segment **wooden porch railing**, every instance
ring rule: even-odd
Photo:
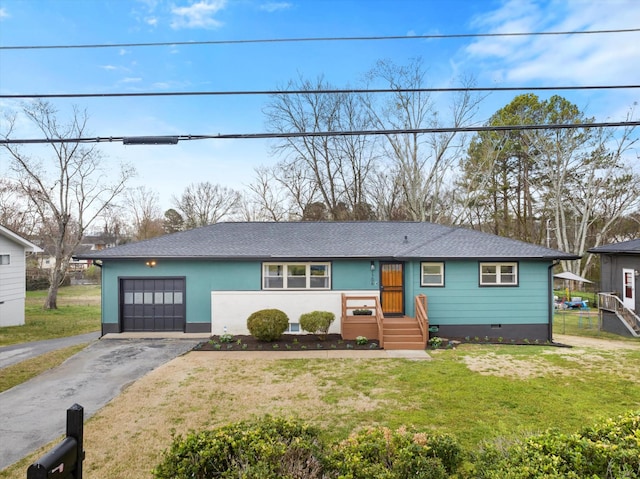
[[[347,328],[346,322],[351,321],[355,321],[356,317],[361,322],[374,323],[370,325],[374,328],[372,332],[377,333],[377,339],[381,348],[384,348],[384,328],[383,319],[384,317],[378,296],[365,296],[347,295],[343,293],[342,298],[341,330],[344,334]],[[360,316],[353,315],[354,310],[370,310],[373,314]]]
[[[375,315],[377,324],[378,332],[378,339],[380,348],[384,348],[384,324],[383,320],[384,316],[382,309],[381,304],[376,296],[375,301],[376,308]]]
[[[429,325],[427,310],[427,298],[425,294],[420,294],[415,297],[415,309],[416,319],[420,328],[422,335],[423,342],[426,346],[428,340],[429,334]]]
[[[624,323],[632,334],[637,337],[640,337],[640,317],[633,311],[625,306],[622,300],[617,296],[611,293],[598,293],[598,308],[604,310],[614,312],[619,319]]]

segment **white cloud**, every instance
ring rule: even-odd
[[[113,71],[118,69],[119,68],[113,65],[103,65],[99,67],[101,68],[108,71]]]
[[[270,13],[281,10],[285,10],[290,8],[294,5],[288,2],[268,2],[259,6],[260,10],[266,11]]]
[[[640,33],[619,33],[615,34],[593,34],[546,36],[500,37],[481,38],[467,47],[468,61],[482,65],[486,76],[523,84],[530,82],[565,83],[578,85],[636,83],[635,67],[640,61]],[[474,19],[473,25],[481,32],[501,33],[528,32],[601,30],[637,28],[637,22],[640,17],[640,2],[633,0],[617,0],[605,2],[591,2],[583,0],[555,0],[542,2],[510,0],[497,9]]]
[[[190,28],[201,28],[209,29],[221,27],[222,23],[213,16],[226,6],[226,0],[201,0],[186,7],[173,7],[171,11],[174,16],[171,26],[173,29]]]
[[[146,23],[151,26],[156,26],[158,23],[158,18],[156,17],[148,17],[150,18],[146,18]]]
[[[3,18],[8,18],[12,15],[9,15],[9,13],[6,8],[0,8],[0,20],[5,19]]]
[[[126,77],[122,79],[121,78],[120,83],[138,83],[142,81],[142,78],[138,77]]]

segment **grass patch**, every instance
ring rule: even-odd
[[[59,365],[67,359],[86,347],[88,343],[77,345],[49,352],[7,367],[0,369],[0,393],[7,390]]]
[[[639,341],[635,338],[622,336],[604,331],[599,330],[599,319],[597,309],[592,309],[588,312],[572,311],[562,311],[554,313],[553,324],[553,333],[558,334],[609,339],[616,340],[624,340]]]
[[[87,476],[118,479],[151,478],[150,470],[160,461],[161,453],[170,445],[172,432],[181,434],[265,415],[295,416],[323,430],[328,439],[341,439],[361,427],[382,425],[394,428],[403,425],[453,434],[468,449],[475,449],[483,440],[515,438],[550,428],[569,433],[600,419],[640,409],[640,378],[637,373],[640,348],[625,342],[619,349],[613,342],[602,348],[560,348],[537,346],[464,345],[454,350],[432,351],[433,361],[413,361],[394,359],[288,360],[240,359],[216,359],[216,353],[194,352],[173,360],[137,381],[85,424],[86,471]],[[42,450],[0,473],[0,477],[23,479],[25,468],[42,454]]]
[[[47,339],[51,339],[87,333],[100,330],[101,313],[100,308],[100,286],[90,285],[80,285],[60,288],[58,299],[58,310],[43,310],[42,305],[46,297],[47,291],[39,291],[27,292],[25,310],[25,325],[19,326],[0,327],[0,346]]]

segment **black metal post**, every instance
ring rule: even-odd
[[[77,458],[74,479],[82,479],[83,463],[85,455],[83,445],[83,425],[84,411],[82,406],[76,403],[67,410],[67,422],[66,426],[67,430],[67,437],[72,437],[76,439],[77,445]]]
[[[27,479],[82,479],[82,464],[84,459],[83,438],[83,407],[75,403],[67,412],[66,437],[59,443],[37,461],[29,466],[27,470]]]

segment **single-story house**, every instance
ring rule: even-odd
[[[638,283],[640,279],[640,238],[628,241],[605,245],[587,250],[591,253],[600,254],[601,275],[600,279],[599,308],[602,329],[617,334],[640,337],[640,295],[638,291]]]
[[[41,252],[40,248],[6,227],[0,225],[0,326],[10,326],[23,325],[25,321],[26,273],[26,252]]]
[[[240,222],[217,224],[81,255],[102,265],[102,334],[129,331],[170,331],[247,334],[246,319],[252,312],[267,308],[281,308],[290,318],[289,332],[300,332],[298,319],[302,313],[318,310],[335,312],[336,320],[329,332],[339,333],[348,339],[361,335],[384,342],[388,347],[409,347],[409,326],[402,321],[418,321],[422,337],[414,347],[425,347],[427,325],[433,334],[443,337],[485,337],[509,339],[550,340],[553,308],[552,269],[558,260],[578,258],[572,254],[468,229],[421,222]],[[372,312],[368,317],[359,315],[361,308]]]

